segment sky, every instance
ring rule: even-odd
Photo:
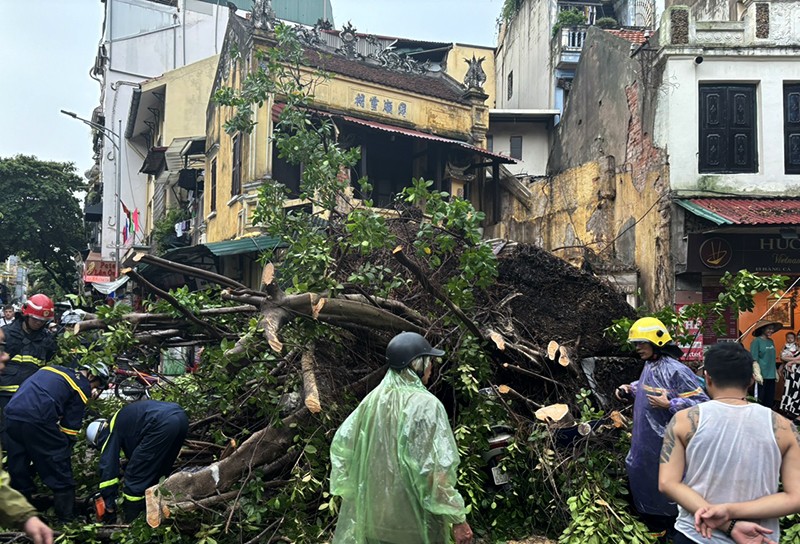
[[[0,66],[4,70],[0,88],[0,157],[7,158],[19,154],[34,155],[40,159],[75,163],[80,176],[92,166],[91,131],[89,127],[60,113],[62,109],[74,112],[84,118],[90,118],[94,108],[99,105],[100,85],[89,77],[101,35],[103,5],[100,0],[0,0]],[[360,32],[427,40],[492,46],[496,39],[496,21],[504,0],[331,0],[337,28],[349,21]]]

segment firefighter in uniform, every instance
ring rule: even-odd
[[[22,383],[53,357],[57,349],[56,341],[45,325],[54,318],[54,305],[51,299],[43,294],[34,294],[22,307],[22,319],[18,319],[2,329],[5,335],[6,349],[9,359],[4,370],[0,375],[0,412],[4,411],[7,405]],[[0,420],[0,436],[3,442],[7,440],[4,421]]]
[[[37,513],[24,496],[10,486],[8,474],[0,468],[0,527],[17,527],[22,529],[35,544],[53,544],[53,532],[37,515]],[[5,341],[4,334],[0,328],[0,374],[4,368],[8,356],[4,352]],[[0,450],[0,459],[3,454]]]
[[[117,489],[119,482],[121,452],[129,460],[124,472],[122,509],[125,521],[130,522],[145,511],[144,494],[147,488],[158,483],[160,477],[169,475],[188,431],[188,417],[179,404],[150,400],[142,400],[125,406],[112,417],[110,423],[104,419],[98,419],[88,425],[86,435],[90,445],[101,450],[99,470],[101,480],[100,491],[105,503],[106,512],[113,518],[116,507]]]
[[[108,366],[100,362],[92,367],[85,366],[80,369],[72,369],[56,365],[43,367],[25,381],[7,405],[6,409],[8,468],[12,486],[30,499],[36,487],[30,469],[31,463],[43,482],[53,493],[55,514],[60,522],[70,522],[73,518],[75,483],[72,474],[71,456],[72,448],[82,424],[86,403],[108,383],[109,375]]]

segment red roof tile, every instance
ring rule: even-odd
[[[707,198],[690,199],[691,203],[706,209],[728,220],[733,224],[750,225],[800,225],[800,197],[758,198],[725,197]]]
[[[648,37],[645,32],[640,30],[620,29],[609,29],[605,31],[616,36],[638,45],[645,43]]]

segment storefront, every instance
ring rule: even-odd
[[[719,279],[727,272],[735,274],[742,270],[760,274],[788,275],[787,289],[800,277],[800,198],[747,198],[729,197],[680,200],[676,202],[685,210],[684,225],[685,268],[677,277],[676,303],[678,307],[693,302],[714,302],[722,289]],[[704,327],[692,352],[720,341],[737,341],[739,337],[747,347],[752,337],[748,332],[755,322],[762,317],[783,323],[783,327],[773,337],[777,347],[784,345],[786,333],[800,328],[797,304],[800,290],[796,284],[784,294],[754,293],[755,306],[752,312],[745,312],[738,315],[728,311],[724,317],[724,332],[719,336],[708,327]]]

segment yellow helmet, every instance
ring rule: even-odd
[[[663,323],[658,319],[651,317],[645,317],[634,322],[629,331],[628,342],[641,342],[646,341],[651,343],[658,347],[662,347],[673,339],[672,338]]]

